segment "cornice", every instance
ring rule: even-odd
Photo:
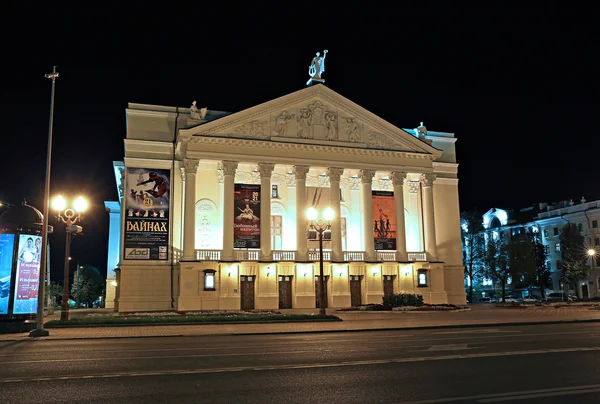
[[[224,146],[236,146],[250,148],[255,148],[296,151],[303,151],[312,153],[319,152],[335,153],[340,155],[359,156],[401,158],[408,159],[433,161],[436,157],[431,154],[418,153],[414,152],[371,149],[363,149],[334,146],[311,145],[295,143],[262,141],[256,140],[229,138],[195,136],[190,139],[189,143],[204,144],[208,144]],[[188,146],[187,152],[191,151]]]

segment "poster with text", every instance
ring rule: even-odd
[[[306,187],[306,193],[307,197],[306,208],[313,207],[322,215],[325,208],[331,206],[330,195],[330,188],[316,187]],[[307,247],[311,250],[318,250],[319,248],[318,236],[317,232],[307,229]],[[324,234],[323,245],[324,249],[332,249],[331,232],[330,230]]]
[[[372,191],[372,198],[373,226],[375,250],[396,250],[396,224],[394,200],[393,192],[385,191]]]
[[[126,171],[125,208],[124,251],[124,259],[133,260],[168,260],[169,232],[170,170],[132,168],[128,167]]]
[[[37,307],[39,283],[39,278],[42,237],[37,235],[20,234],[19,237],[15,288],[12,313],[16,315],[21,314],[33,314],[37,312]]]
[[[15,234],[0,234],[0,315],[4,315],[8,314],[8,308],[11,280],[14,246],[14,242]]]
[[[234,248],[260,248],[260,184],[235,184],[234,189]]]

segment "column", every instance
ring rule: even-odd
[[[408,259],[406,240],[406,232],[404,200],[403,184],[407,174],[406,172],[395,172],[397,171],[391,173],[391,177],[393,184],[394,199],[395,205],[396,227],[396,261],[407,261]]]
[[[331,261],[343,261],[342,241],[341,234],[341,220],[340,197],[340,178],[344,170],[343,168],[328,168],[328,175],[330,183],[330,204],[336,214],[331,224],[332,250]]]
[[[363,209],[363,223],[364,227],[363,231],[364,235],[365,257],[365,261],[369,261],[371,262],[376,261],[376,256],[374,246],[374,238],[372,204],[372,180],[376,172],[375,170],[365,170],[360,171],[359,177],[361,178],[362,201]]]
[[[274,169],[274,164],[270,163],[259,163],[258,166],[261,179],[261,203],[260,212],[261,216],[260,223],[260,253],[259,260],[272,260],[271,234],[271,198],[272,194],[271,183],[271,176]]]
[[[184,159],[185,177],[185,199],[184,222],[184,227],[183,260],[196,260],[195,247],[195,233],[196,235],[195,220],[196,186],[196,176],[199,164],[199,159]]]
[[[223,181],[223,249],[221,259],[227,261],[232,261],[234,258],[234,185],[235,174],[238,166],[238,161],[222,161]]]
[[[426,173],[421,175],[419,179],[422,185],[423,215],[425,239],[425,252],[426,250],[428,260],[437,260],[437,246],[435,232],[434,205],[433,202],[433,183],[436,179],[436,175],[430,173]]]
[[[306,177],[310,167],[302,165],[295,165],[293,171],[295,177],[296,191],[296,238],[297,242],[296,261],[308,261],[307,235],[307,231],[305,214],[306,208]]]

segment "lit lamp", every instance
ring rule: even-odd
[[[309,207],[306,212],[306,218],[310,221],[309,228],[318,232],[319,248],[320,277],[319,282],[320,293],[319,300],[319,315],[326,315],[325,302],[324,277],[323,252],[323,233],[331,228],[331,222],[335,216],[335,212],[331,207],[327,207],[321,212],[317,211],[314,207]]]
[[[64,268],[63,295],[60,321],[67,321],[69,318],[69,308],[68,304],[69,290],[69,271],[70,249],[71,240],[78,234],[82,232],[82,227],[76,224],[82,220],[82,213],[87,209],[88,205],[87,201],[81,196],[77,198],[73,201],[73,208],[68,208],[67,200],[61,196],[57,196],[52,202],[52,207],[57,213],[58,220],[64,222],[66,227],[65,262]]]

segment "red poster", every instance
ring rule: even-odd
[[[383,191],[372,191],[372,198],[373,226],[375,249],[378,250],[396,250],[396,224],[394,200],[393,192]]]

